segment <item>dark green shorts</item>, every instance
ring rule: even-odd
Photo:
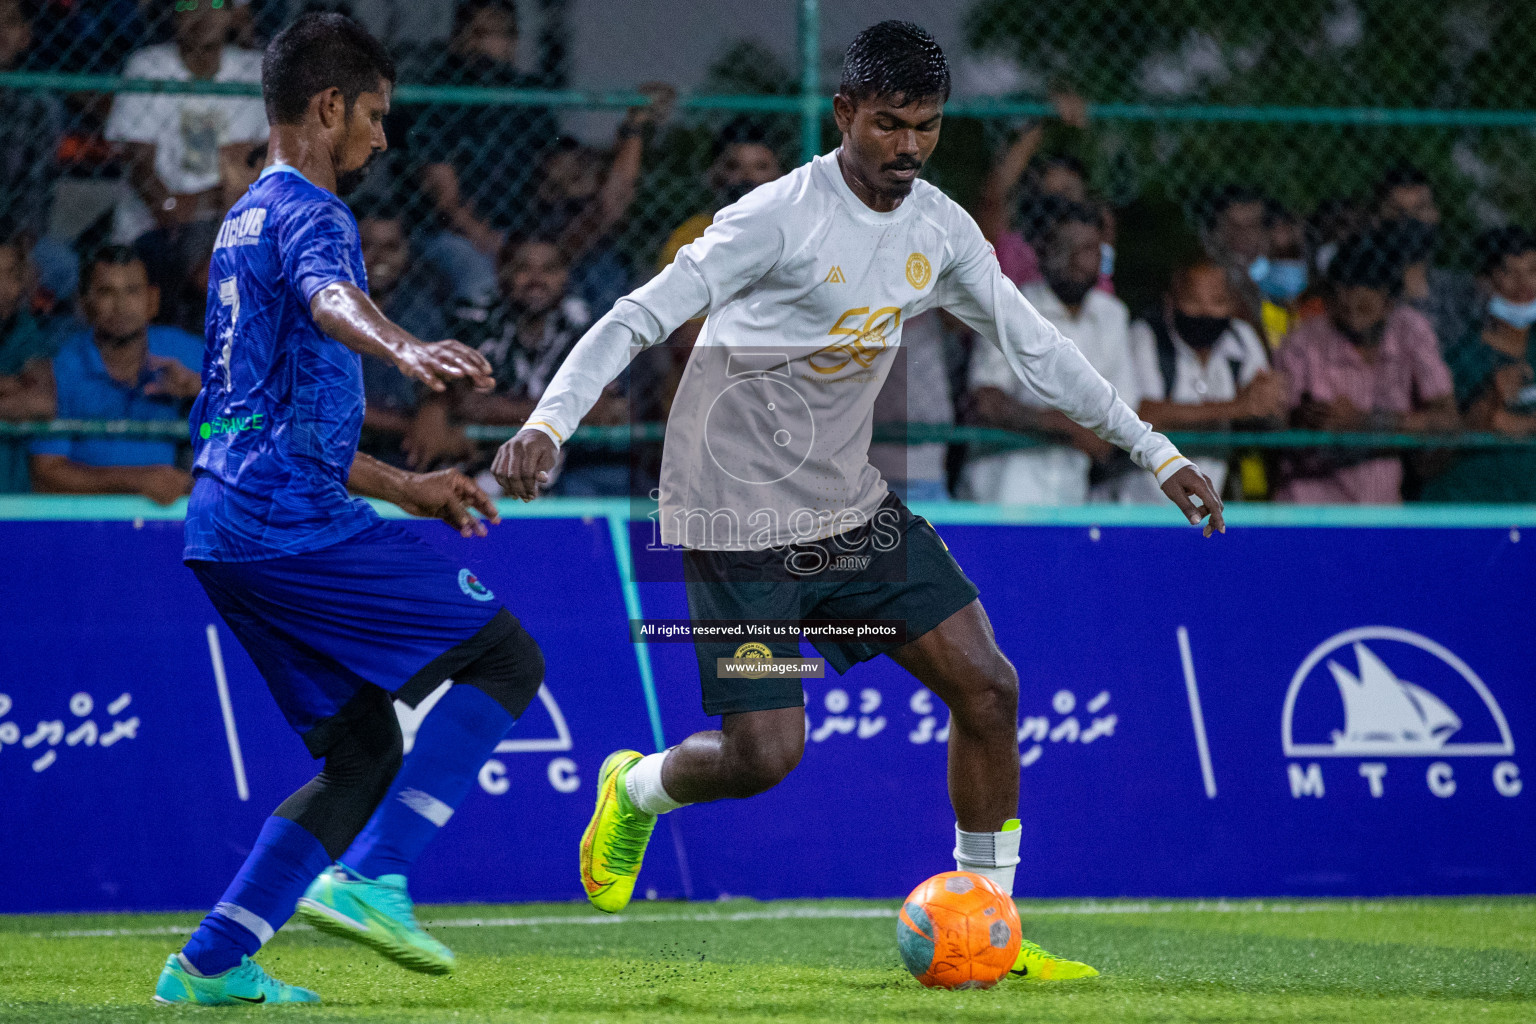
[[[684,568],[691,621],[737,622],[849,620],[885,620],[904,627],[898,639],[842,642],[812,638],[813,647],[839,673],[922,636],[977,598],[978,592],[931,526],[891,494],[866,525],[825,541],[759,551],[684,551]],[[695,640],[706,714],[716,715],[802,706],[805,695],[800,677],[719,677],[718,658],[763,657],[799,658],[799,642],[745,642],[739,638],[727,641]]]

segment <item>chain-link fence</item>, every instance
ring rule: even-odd
[[[163,296],[161,318],[201,332],[206,260],[219,215],[258,173],[266,130],[257,86],[260,46],[303,9],[345,7],[390,45],[400,68],[386,158],[352,199],[360,216],[405,239],[414,286],[444,309],[493,297],[505,241],[533,235],[556,244],[570,265],[571,288],[596,316],[701,231],[716,208],[835,142],[828,95],[844,39],[822,36],[816,0],[797,0],[798,35],[761,41],[741,37],[723,4],[713,59],[674,103],[666,89],[645,89],[645,55],[636,55],[630,92],[593,91],[578,72],[582,19],[609,18],[599,0],[357,0],[350,4],[255,0],[0,0],[0,214],[31,239],[39,304],[67,308],[76,286],[76,255],[108,241],[136,244],[148,257]],[[1163,295],[1173,265],[1205,250],[1236,269],[1255,287],[1255,319],[1277,343],[1340,244],[1382,220],[1420,226],[1392,237],[1407,266],[1404,297],[1427,312],[1446,348],[1479,326],[1479,234],[1503,224],[1536,222],[1528,165],[1536,152],[1536,84],[1522,6],[1497,0],[1151,0],[1135,5],[1066,0],[1046,5],[974,0],[952,12],[936,12],[957,80],[943,139],[926,175],[999,230],[1030,235],[1032,213],[1052,194],[1099,204],[1113,244],[1113,286],[1136,313]],[[891,0],[871,5],[870,18],[911,12]],[[650,17],[682,16],[659,2]]]

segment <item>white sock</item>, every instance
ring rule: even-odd
[[[674,810],[683,805],[668,795],[662,783],[662,768],[668,752],[647,754],[629,770],[625,779],[626,792],[632,805],[640,810],[653,815],[658,815]]]
[[[981,875],[994,882],[1008,895],[1012,897],[1016,867],[1020,860],[1019,853],[1021,829],[1018,819],[1012,819],[1005,823],[1003,830],[998,832],[965,832],[956,825],[956,846],[953,852],[958,869]]]

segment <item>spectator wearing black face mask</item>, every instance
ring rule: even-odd
[[[1306,319],[1285,338],[1275,362],[1286,378],[1293,425],[1298,427],[1331,431],[1437,432],[1455,429],[1458,424],[1451,379],[1428,319],[1400,299],[1402,281],[1400,253],[1391,239],[1375,232],[1346,241],[1329,265],[1325,303],[1328,315]],[[1355,503],[1388,504],[1401,502],[1402,460],[1394,455],[1319,452],[1282,460],[1283,482],[1276,492],[1276,500],[1313,504]]]
[[[1137,412],[1157,430],[1224,430],[1239,422],[1246,426],[1280,426],[1287,410],[1284,383],[1270,368],[1265,345],[1251,325],[1236,317],[1238,305],[1223,268],[1206,259],[1176,269],[1167,299],[1150,318],[1136,321],[1130,328],[1131,361],[1141,401]],[[1144,473],[1128,473],[1115,479],[1105,495],[1121,502],[1152,503],[1164,498],[1153,480],[1143,481]],[[1196,465],[1221,492],[1229,472],[1225,458],[1196,456]]]
[[[1398,251],[1403,264],[1401,301],[1427,316],[1445,353],[1464,338],[1469,325],[1477,319],[1479,300],[1474,279],[1466,273],[1432,265],[1438,244],[1442,217],[1429,177],[1420,169],[1406,164],[1391,168],[1378,183],[1376,212],[1383,237]]]
[[[1013,373],[999,350],[989,345],[978,345],[970,369],[970,416],[973,422],[1017,430],[1046,431],[1065,443],[975,459],[964,470],[964,489],[972,500],[998,503],[1068,505],[1087,501],[1091,465],[1108,461],[1116,449],[1048,407]],[[1139,399],[1129,355],[1129,314],[1123,302],[1097,288],[1103,236],[1099,212],[1076,203],[1056,201],[1039,250],[1044,281],[1026,285],[1020,290],[1040,314],[1055,325],[1134,408]]]

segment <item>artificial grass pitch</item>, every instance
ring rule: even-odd
[[[215,1017],[364,1021],[760,1021],[841,1024],[870,1021],[1233,1022],[1536,1022],[1536,898],[1327,902],[1023,902],[1024,934],[1051,950],[1098,965],[1102,978],[1053,986],[1006,980],[988,992],[923,990],[902,968],[895,948],[895,903],[843,901],[690,904],[638,903],[617,918],[597,914],[583,904],[420,907],[420,917],[459,954],[459,969],[448,978],[410,974],[362,948],[289,924],[258,958],[276,977],[317,990],[325,1002],[315,1007],[166,1010],[148,1001],[161,964],[199,918],[193,914],[0,916],[0,1021],[162,1021],[187,1011]]]

